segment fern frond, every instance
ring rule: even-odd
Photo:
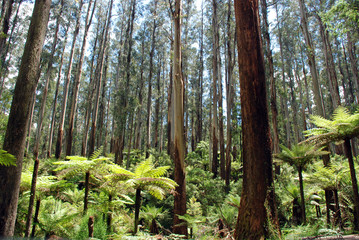
[[[153,168],[152,163],[152,157],[150,156],[149,158],[136,167],[135,171],[135,175],[138,176],[142,176],[151,169]]]
[[[94,151],[89,158],[89,160],[93,160],[99,157],[103,151],[103,147],[101,145],[101,147]]]
[[[1,149],[0,150],[0,165],[6,166],[7,167],[12,166],[16,166],[16,160],[15,156],[14,156],[6,151]]]

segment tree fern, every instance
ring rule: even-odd
[[[141,195],[141,191],[148,191],[151,195],[160,200],[162,200],[166,192],[169,191],[174,190],[177,184],[171,179],[162,176],[167,174],[168,166],[155,168],[153,164],[153,158],[152,154],[149,158],[137,165],[133,173],[129,171],[117,166],[110,166],[109,171],[109,175],[105,176],[107,180],[113,182],[119,181],[123,181],[129,186],[136,189],[135,218],[135,227],[134,232],[137,233],[138,218],[140,207],[140,201]]]

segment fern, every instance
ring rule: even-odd
[[[4,150],[0,149],[0,165],[6,166],[7,167],[12,166],[16,166],[16,158],[11,154]]]

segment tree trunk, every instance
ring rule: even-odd
[[[58,16],[57,17],[56,22],[55,33],[52,44],[52,47],[49,60],[47,67],[45,78],[45,84],[41,101],[41,105],[38,118],[36,135],[35,136],[35,143],[33,152],[36,159],[39,153],[39,148],[41,136],[43,120],[45,114],[47,97],[51,74],[52,70],[53,60],[55,53],[57,44],[59,27],[60,27],[60,19],[63,9],[64,4],[64,0],[61,0],[61,8]],[[30,231],[30,225],[29,225],[25,232],[25,235],[27,232],[27,238]],[[32,208],[31,210],[29,209],[32,215]]]
[[[216,4],[217,6],[216,0],[212,0],[213,14],[212,18],[213,38],[213,61],[212,65],[213,71],[212,75],[213,81],[212,89],[213,93],[213,107],[212,128],[212,168],[213,178],[216,178],[218,174],[218,120],[217,105],[218,101],[217,97],[218,69],[218,55],[219,55],[218,51],[219,43],[216,41],[219,41],[219,36],[217,36],[219,33],[217,19],[217,12],[216,14],[217,9]]]
[[[359,231],[359,218],[358,220],[359,214],[359,197],[357,180],[356,175],[351,147],[350,139],[349,138],[345,138],[347,139],[344,139],[344,148],[345,154],[348,159],[349,166],[351,179],[352,181],[353,194],[354,198],[354,221],[353,223],[354,227],[354,231]]]
[[[117,150],[115,154],[115,162],[121,165],[123,160],[123,151],[125,144],[125,140],[126,126],[128,111],[128,102],[130,94],[130,89],[131,65],[132,57],[133,37],[133,33],[134,23],[136,12],[136,8],[137,0],[131,0],[129,17],[128,24],[126,31],[125,42],[125,46],[127,46],[127,52],[125,68],[125,75],[123,76],[126,81],[124,88],[121,93],[119,107],[120,105],[119,114],[120,118],[119,123],[119,144]]]
[[[61,60],[60,61],[58,75],[57,80],[56,87],[53,104],[52,110],[51,121],[50,132],[48,148],[47,156],[50,158],[51,157],[53,138],[55,125],[56,111],[57,105],[57,101],[60,83],[62,73],[62,69],[64,60],[64,56],[66,47],[67,39],[67,33],[69,28],[67,28],[66,31],[65,35],[66,35],[61,56]]]
[[[217,81],[218,91],[217,101],[218,103],[218,132],[219,136],[220,158],[220,175],[221,179],[225,179],[225,165],[226,167],[225,158],[224,138],[223,113],[223,105],[222,82],[221,59],[220,49],[220,45],[219,26],[217,12],[217,0],[213,0],[213,24],[214,24],[213,28],[214,32],[213,31],[214,37],[214,60],[213,64],[215,64],[213,74],[213,79]]]
[[[237,32],[238,59],[241,94],[243,141],[243,186],[238,218],[235,233],[235,239],[261,239],[270,237],[267,228],[268,220],[267,211],[265,204],[268,192],[273,185],[272,166],[269,122],[267,109],[266,86],[264,63],[259,22],[258,1],[254,0],[244,1],[236,0],[234,1]]]
[[[142,123],[143,103],[143,94],[144,78],[143,73],[144,75],[144,61],[145,55],[144,57],[145,48],[145,44],[144,42],[145,38],[143,38],[141,44],[141,56],[140,75],[139,87],[138,97],[139,105],[136,112],[136,119],[135,138],[134,136],[135,140],[134,148],[136,149],[140,149],[140,144]]]
[[[277,23],[278,29],[278,38],[280,50],[281,68],[282,83],[282,87],[284,91],[281,98],[281,104],[282,110],[284,107],[285,122],[286,142],[286,146],[290,147],[291,145],[291,141],[290,136],[291,136],[290,132],[289,114],[288,109],[287,90],[285,76],[285,65],[283,49],[282,36],[281,24],[280,24],[278,12],[278,8],[277,4],[275,4],[277,20],[278,24]],[[279,175],[280,171],[280,169],[281,168],[277,167],[276,171]]]
[[[37,0],[35,4],[24,51],[22,58],[16,83],[9,118],[7,129],[4,141],[3,149],[14,155],[17,160],[17,166],[6,167],[0,165],[0,236],[4,237],[13,236],[15,224],[18,199],[22,166],[25,144],[26,133],[30,112],[30,105],[36,89],[37,83],[37,73],[39,68],[40,58],[48,22],[51,0]]]
[[[94,216],[90,216],[89,219],[88,224],[89,238],[93,238],[94,234]]]
[[[203,3],[202,1],[201,21],[201,25],[199,41],[199,47],[200,47],[199,51],[200,59],[199,58],[200,63],[197,86],[197,94],[196,113],[197,117],[196,132],[196,143],[198,143],[203,140],[202,139],[202,115],[203,109],[202,111],[203,103],[203,79],[204,59],[204,31],[203,14],[204,16],[203,9]]]
[[[81,12],[83,4],[83,0],[80,0],[79,7],[77,13],[77,19],[75,28],[73,36],[73,38],[70,55],[69,58],[69,63],[67,72],[65,82],[63,93],[63,97],[62,108],[58,130],[58,134],[57,138],[55,156],[56,159],[59,159],[62,151],[62,147],[63,135],[65,119],[66,109],[67,105],[67,101],[69,89],[70,79],[72,70],[73,60],[75,49],[76,40],[79,32],[81,16]]]
[[[25,233],[25,237],[29,237],[30,233],[31,223],[32,219],[32,215],[33,207],[36,195],[36,186],[38,174],[39,164],[39,160],[36,154],[34,162],[34,166],[32,178],[31,186],[29,203],[27,216],[26,219]]]
[[[155,6],[155,9],[153,14],[154,16],[152,34],[152,39],[150,55],[149,70],[148,90],[147,101],[147,115],[146,124],[147,128],[146,137],[146,158],[150,157],[149,156],[149,150],[151,147],[151,120],[152,110],[151,112],[152,104],[152,83],[153,67],[153,63],[154,53],[156,45],[156,32],[157,24],[156,19],[157,1],[154,2]]]
[[[231,46],[232,38],[232,30],[231,26],[232,18],[231,8],[232,8],[231,0],[228,0],[227,21],[227,64],[226,85],[227,107],[227,132],[226,155],[226,164],[225,171],[226,169],[225,180],[226,186],[228,192],[230,187],[231,167],[231,153],[232,145],[231,147],[232,142],[231,125],[231,116],[233,97],[233,85],[232,81],[233,77],[233,65],[234,67],[232,56],[232,44]]]
[[[4,53],[5,55],[5,47],[7,36],[8,31],[10,27],[10,20],[13,6],[14,0],[3,0],[3,5],[5,2],[5,8],[3,14],[4,13],[1,17],[2,26],[1,26],[2,28],[0,32],[5,35],[0,36],[0,58],[1,60]]]
[[[175,190],[177,193],[174,197],[174,215],[173,232],[177,234],[187,235],[187,225],[178,226],[182,221],[178,218],[179,214],[183,216],[186,212],[186,192],[185,169],[185,164],[184,160],[185,156],[184,124],[184,107],[183,103],[184,85],[182,77],[181,64],[181,13],[182,5],[181,0],[175,0],[175,9],[173,13],[172,11],[174,24],[174,41],[173,64],[173,109],[174,113],[173,124],[174,129],[172,141],[174,145],[173,148],[173,155],[175,168],[174,171],[174,177],[175,181],[178,185]]]
[[[136,235],[138,230],[139,219],[139,215],[141,204],[141,189],[139,188],[137,189],[136,190],[135,207],[135,215],[134,230],[134,234],[132,235]]]
[[[31,234],[31,236],[29,237],[34,238],[35,235],[36,227],[39,221],[38,220],[39,211],[40,209],[41,199],[37,199],[36,203],[35,212],[34,220],[32,229]]]
[[[89,187],[89,183],[90,173],[88,170],[85,174],[85,188],[84,203],[84,213],[86,213],[88,208],[88,203]]]
[[[29,120],[27,127],[27,137],[26,142],[27,140],[26,147],[25,155],[26,157],[29,152],[30,146],[31,135],[32,129],[32,121],[34,113],[35,104],[36,100],[36,95],[35,93],[31,101],[31,105],[29,106],[30,110],[29,108],[30,113]]]
[[[161,77],[161,60],[159,60],[159,68],[157,74],[157,81],[156,85],[157,89],[157,96],[155,102],[155,110],[154,129],[154,147],[157,151],[158,150],[159,144],[159,129],[160,113],[161,89],[161,81],[160,83]]]
[[[109,207],[107,215],[107,233],[110,234],[111,232],[112,216],[112,210],[113,212],[112,205],[112,196],[113,195],[109,194]]]
[[[347,33],[348,49],[350,61],[351,70],[352,70],[354,84],[356,88],[356,93],[357,101],[355,102],[359,103],[359,75],[357,67],[357,63],[355,55],[354,56],[355,52],[353,45],[353,44],[350,33],[348,31]]]
[[[11,46],[13,38],[13,34],[18,21],[19,12],[21,4],[22,4],[23,0],[19,0],[17,7],[15,16],[13,20],[12,26],[8,42],[4,48],[4,50],[0,50],[0,52],[3,51],[0,55],[0,78],[1,82],[0,91],[0,100],[2,95],[4,89],[5,79],[9,72],[9,68],[8,63],[12,62],[11,61],[13,48],[11,48]],[[10,56],[8,60],[6,62],[6,58],[9,53],[10,55]],[[5,1],[7,0],[3,0],[3,3],[7,2]]]
[[[274,75],[274,67],[271,46],[269,31],[269,26],[267,14],[268,9],[267,6],[267,1],[265,0],[261,0],[261,4],[262,16],[264,21],[263,25],[264,27],[264,31],[263,33],[265,42],[266,52],[267,59],[269,67],[270,89],[270,103],[272,120],[272,124],[273,132],[272,130],[273,148],[273,152],[274,154],[279,153],[280,149],[279,148],[279,141],[278,124],[277,115],[278,115],[276,95],[276,81]]]
[[[341,105],[337,76],[335,69],[335,65],[334,63],[332,51],[330,43],[329,34],[328,30],[326,30],[326,27],[322,21],[321,17],[319,15],[315,14],[318,20],[320,29],[320,33],[322,40],[323,44],[323,48],[325,59],[326,68],[330,89],[330,93],[334,109]]]
[[[302,167],[300,167],[298,168],[299,182],[300,188],[301,204],[301,208],[302,222],[305,226],[306,223],[306,219],[305,202],[304,193],[303,180],[302,171]]]
[[[301,20],[301,25],[304,36],[307,49],[307,53],[308,61],[312,78],[313,91],[314,95],[314,99],[316,106],[318,115],[325,117],[325,109],[324,107],[322,95],[320,89],[320,85],[319,80],[316,63],[315,56],[314,48],[313,47],[310,34],[308,28],[307,11],[304,2],[304,0],[298,0],[300,8]]]
[[[108,16],[106,21],[106,25],[105,29],[104,38],[102,42],[101,50],[99,58],[97,67],[95,73],[97,79],[97,88],[96,97],[92,114],[92,126],[91,130],[89,148],[89,152],[88,156],[91,156],[95,149],[96,129],[98,112],[99,104],[101,89],[102,77],[104,65],[105,56],[107,47],[107,42],[109,30],[111,22],[113,0],[111,0],[108,11]]]
[[[75,75],[73,92],[72,95],[71,108],[69,118],[69,125],[68,130],[67,141],[66,154],[67,156],[72,155],[72,144],[73,136],[74,124],[75,116],[77,105],[77,101],[80,82],[82,75],[82,66],[83,64],[87,39],[89,29],[91,25],[94,12],[95,12],[96,4],[96,0],[95,0],[92,11],[90,17],[90,13],[92,2],[92,0],[90,0],[88,4],[88,8],[85,23],[85,27],[82,44],[80,56],[79,61],[77,65],[76,75]]]
[[[87,103],[84,119],[85,119],[85,123],[82,140],[81,153],[82,156],[86,156],[87,154],[88,136],[90,124],[91,116],[92,103],[93,101],[94,95],[96,88],[96,84],[94,78],[94,66],[96,51],[99,35],[99,31],[100,27],[98,22],[97,27],[97,31],[92,50],[93,55],[92,53],[90,68],[91,69],[90,76],[90,81],[88,89],[88,93],[86,101],[86,105]]]

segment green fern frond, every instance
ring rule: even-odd
[[[169,166],[163,166],[165,167],[160,167],[153,169],[151,169],[147,171],[143,174],[143,176],[148,177],[159,177],[164,176],[167,172],[167,171],[169,168]]]
[[[14,156],[6,151],[1,149],[0,150],[0,165],[6,166],[7,167],[12,166],[16,166],[16,160],[15,156]]]
[[[151,185],[148,187],[148,191],[151,195],[160,200],[162,200],[165,194],[165,192],[163,188],[157,186]]]
[[[89,158],[89,160],[93,160],[99,157],[103,151],[103,147],[101,145],[101,147],[94,151]]]
[[[153,168],[152,163],[152,156],[149,157],[149,158],[138,165],[135,170],[135,175],[138,176],[142,176],[151,169]]]

